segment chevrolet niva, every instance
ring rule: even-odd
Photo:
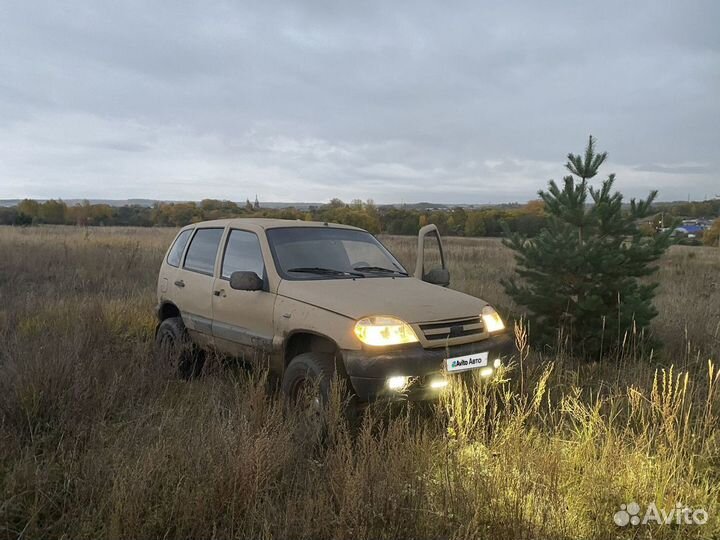
[[[169,248],[159,271],[156,342],[159,353],[185,379],[197,375],[202,368],[205,350],[258,363],[279,379],[282,392],[292,400],[312,384],[320,394],[317,399],[327,400],[334,376],[344,380],[357,403],[379,400],[426,400],[437,398],[451,377],[472,373],[478,378],[491,378],[513,350],[513,341],[498,313],[485,301],[447,288],[449,277],[440,236],[435,225],[426,225],[419,232],[416,267],[412,276],[372,234],[355,227],[329,223],[250,218],[209,221],[183,227]],[[439,257],[439,266],[426,271],[426,246],[429,242]]]

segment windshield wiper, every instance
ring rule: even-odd
[[[408,276],[408,273],[397,269],[392,269],[383,267],[375,266],[357,266],[353,269],[361,272],[368,272],[389,273],[398,274],[404,276]]]
[[[287,269],[287,272],[300,273],[306,273],[324,275],[336,275],[358,277],[365,277],[362,273],[356,272],[351,272],[321,267],[299,267],[295,268]]]

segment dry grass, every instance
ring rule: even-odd
[[[163,229],[2,228],[0,240],[0,538],[82,537],[401,538],[708,538],[720,536],[719,376],[712,362],[719,358],[720,294],[717,275],[720,250],[674,247],[662,262],[655,331],[667,345],[650,359],[627,354],[614,363],[578,365],[562,355],[549,357],[527,350],[502,383],[473,389],[453,387],[434,411],[370,409],[360,432],[351,436],[332,407],[329,443],[317,445],[301,419],[284,412],[280,402],[266,390],[262,375],[216,369],[190,384],[177,381],[151,358],[153,290],[160,257],[175,231]],[[509,313],[514,309],[496,282],[512,269],[512,256],[497,241],[449,239],[446,243],[455,287],[493,302]],[[621,504],[633,500],[669,509],[677,502],[708,510],[711,520],[704,526],[643,526],[621,529],[611,519]],[[410,268],[414,253],[413,239],[387,237],[386,243]]]
[[[685,368],[692,357],[703,362],[709,358],[720,359],[720,250],[708,247],[673,246],[658,265],[659,271],[652,279],[660,284],[655,301],[659,316],[655,319],[652,330],[664,345],[663,350],[656,352],[666,359]],[[517,315],[519,310],[504,292],[499,280],[511,274],[515,265],[513,253],[502,245],[498,238],[448,238],[443,241],[451,274],[451,287],[482,298],[493,304],[505,314]],[[416,240],[412,238],[387,236],[382,239],[407,268],[412,272],[415,266]]]

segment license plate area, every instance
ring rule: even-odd
[[[445,363],[446,371],[449,373],[461,372],[488,366],[488,358],[489,354],[487,351],[478,353],[445,359]]]

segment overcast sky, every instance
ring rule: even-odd
[[[581,151],[590,132],[610,155],[603,172],[618,174],[618,188],[631,197],[658,188],[662,201],[720,195],[720,3],[715,1],[527,2],[404,2],[398,1],[188,2],[0,1],[0,198],[76,198],[243,199],[257,195],[261,201],[324,201],[334,197],[372,199],[379,203],[428,201],[464,203],[527,201],[552,178],[561,179],[566,153]]]

